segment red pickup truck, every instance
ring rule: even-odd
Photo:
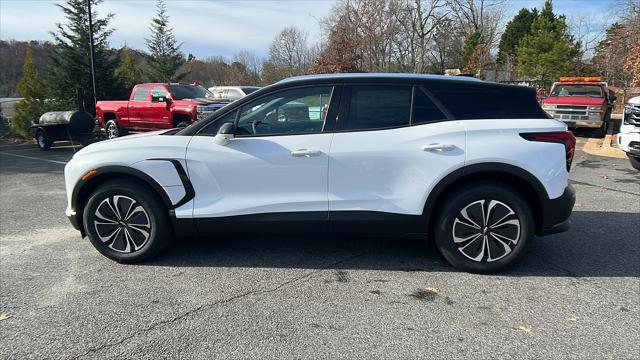
[[[105,130],[108,138],[114,138],[125,134],[130,131],[139,132],[173,128],[186,126],[198,120],[228,104],[229,100],[214,98],[213,94],[203,87],[198,85],[171,83],[145,83],[136,85],[133,89],[128,101],[99,101],[96,105],[96,116],[99,123]]]
[[[571,128],[582,127],[591,128],[596,131],[598,137],[602,137],[606,134],[610,119],[612,108],[616,98],[609,89],[606,82],[603,82],[601,77],[562,77],[559,81],[553,84],[549,95],[544,101],[542,105],[543,109],[553,118],[563,121]]]

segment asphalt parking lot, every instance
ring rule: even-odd
[[[571,231],[535,240],[524,260],[508,272],[490,276],[469,274],[454,270],[433,250],[425,252],[415,240],[335,238],[215,238],[177,243],[159,260],[139,265],[119,265],[102,256],[69,225],[64,215],[65,199],[62,168],[74,151],[69,146],[42,153],[33,146],[0,146],[0,358],[102,358],[340,358],[359,359],[382,358],[541,358],[640,359],[640,174],[624,159],[601,157],[577,151],[571,176],[578,197]]]

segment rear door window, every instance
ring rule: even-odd
[[[338,131],[346,131],[369,130],[381,129],[408,126],[410,122],[412,87],[408,86],[368,85],[355,85],[350,87],[350,99],[348,102],[348,110],[346,118],[341,116],[337,125]]]

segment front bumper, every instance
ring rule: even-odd
[[[617,139],[618,147],[625,152],[631,154],[635,156],[640,156],[640,127],[635,127],[632,125],[623,125],[621,128],[621,132],[617,135]],[[634,132],[623,132],[623,130],[628,130],[622,128],[628,128]]]
[[[601,110],[573,109],[566,108],[568,109],[550,109],[545,111],[553,118],[566,123],[568,127],[573,127],[600,128],[604,122],[604,112]]]
[[[570,227],[571,223],[569,219],[576,200],[575,189],[570,183],[565,189],[564,193],[559,197],[555,199],[546,199],[541,205],[541,223],[536,235],[542,236],[567,231]]]
[[[84,238],[86,235],[85,231],[81,223],[81,220],[80,215],[76,214],[77,213],[73,210],[72,210],[68,208],[65,212],[66,215],[71,224],[76,230],[80,231],[82,237]]]

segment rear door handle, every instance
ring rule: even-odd
[[[431,152],[437,152],[450,151],[454,149],[455,149],[455,145],[449,144],[443,144],[435,143],[433,144],[427,145],[422,147],[423,152],[424,151]]]
[[[317,150],[301,149],[297,149],[299,150],[292,151],[291,154],[294,157],[312,157],[317,156],[321,154],[321,151]]]

